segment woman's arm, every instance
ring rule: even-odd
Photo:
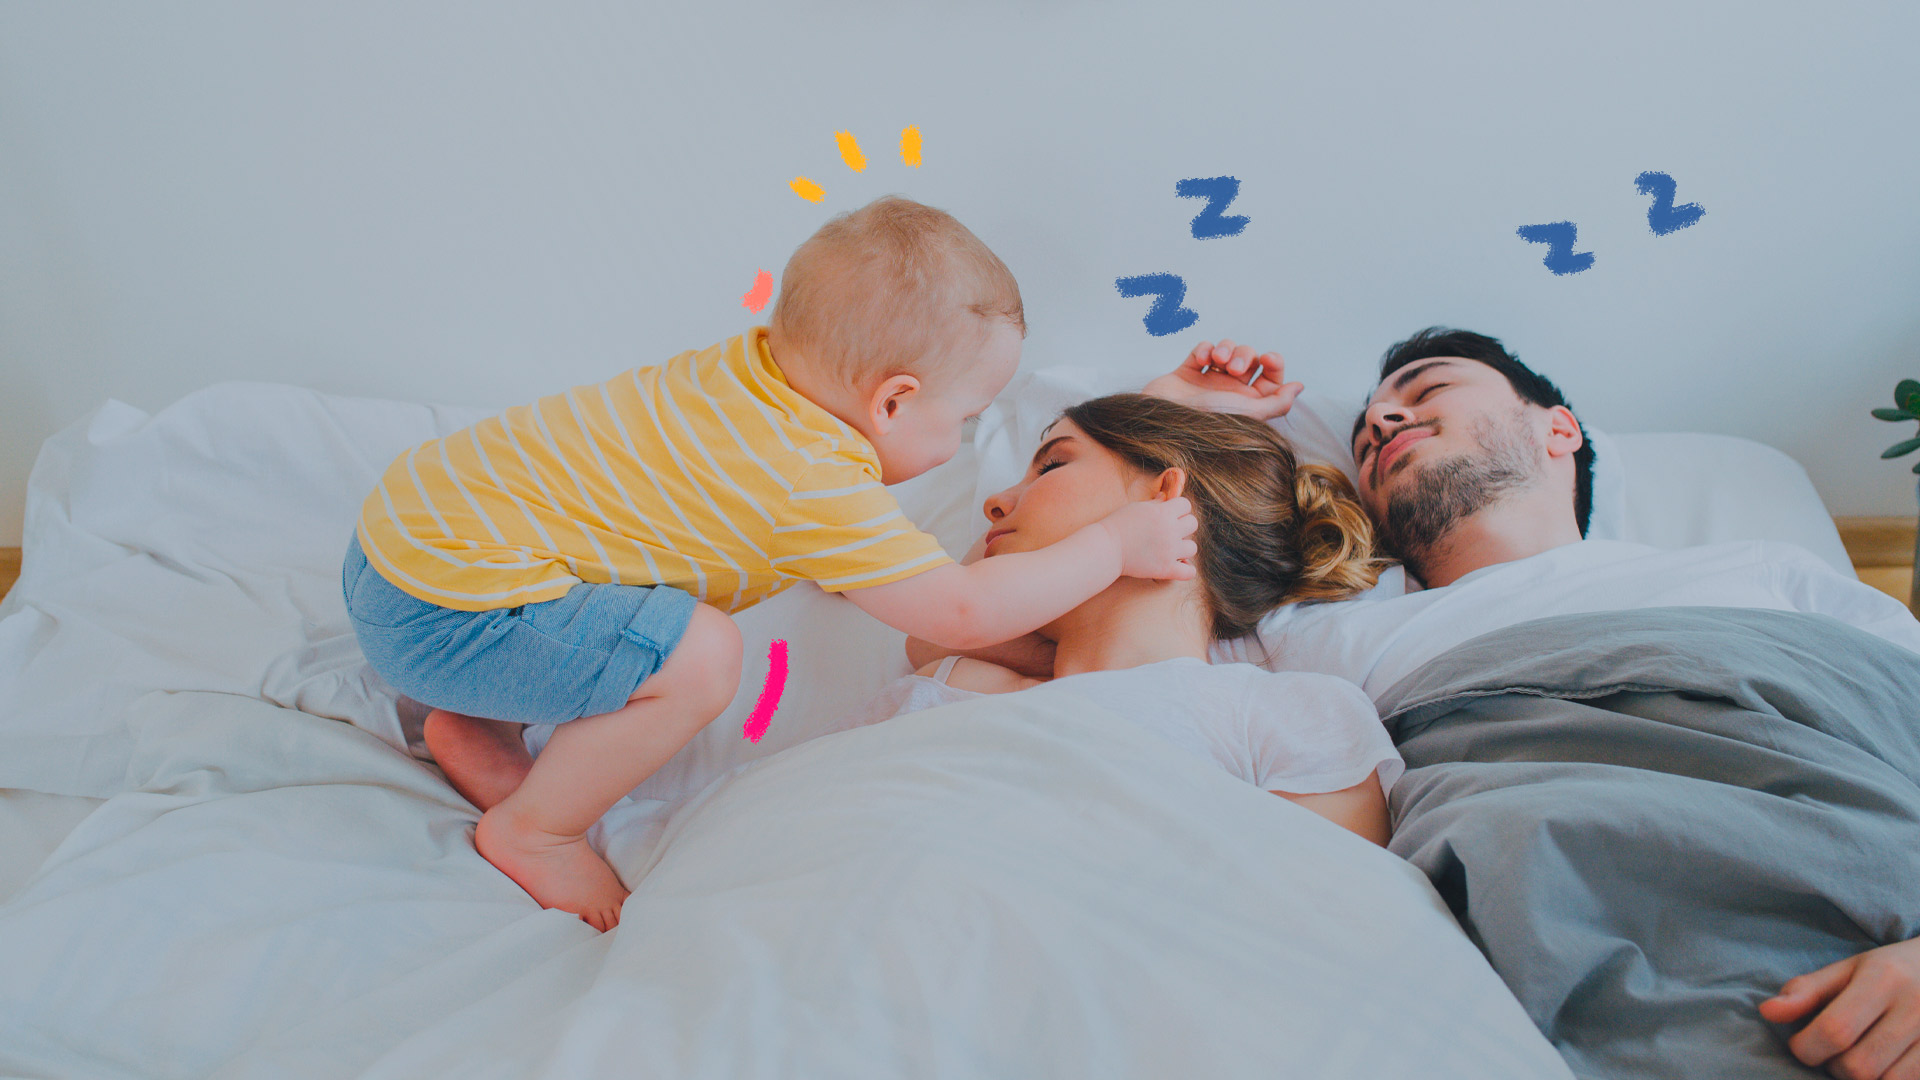
[[[1390,825],[1386,802],[1376,771],[1360,783],[1346,789],[1327,793],[1303,795],[1280,791],[1271,792],[1311,811],[1384,848],[1390,837]]]
[[[1000,665],[964,657],[947,676],[946,683],[953,688],[983,694],[1009,693],[1038,685],[1047,680],[1026,676]],[[915,674],[933,677],[939,664],[931,663],[920,668]]]
[[[909,637],[906,642],[906,653],[910,663],[916,668],[936,663],[947,656],[956,654],[1007,668],[1026,676],[1043,679],[1052,676],[1055,647],[1052,641],[1034,632],[1009,641],[979,649],[962,651],[945,648],[916,637]]]

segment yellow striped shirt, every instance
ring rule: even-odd
[[[552,600],[580,582],[675,586],[726,612],[742,610],[802,579],[832,591],[890,583],[952,561],[933,537],[912,525],[882,483],[878,457],[865,437],[789,386],[768,350],[764,326],[716,345],[519,407],[401,454],[363,504],[357,536],[371,564],[388,580],[414,597],[449,608],[476,611]]]

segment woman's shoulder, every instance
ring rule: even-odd
[[[1007,668],[985,661],[962,657],[957,659],[944,680],[945,684],[956,689],[985,694],[1013,692],[1041,684],[1042,680],[1026,676]],[[935,661],[920,668],[915,674],[936,679],[943,661]]]
[[[1271,671],[1253,664],[1236,662],[1212,665],[1216,670],[1229,669],[1254,704],[1271,708],[1292,706],[1315,705],[1377,717],[1372,701],[1360,686],[1342,677],[1315,672],[1293,671]]]

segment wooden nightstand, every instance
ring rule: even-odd
[[[1916,520],[1913,516],[1890,517],[1836,517],[1835,522],[1849,556],[1861,580],[1905,603],[1909,602],[1914,566]]]
[[[0,597],[4,597],[19,576],[22,558],[22,549],[15,547],[0,547]]]

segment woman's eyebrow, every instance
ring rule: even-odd
[[[1039,448],[1033,456],[1033,461],[1037,462],[1043,457],[1055,446],[1063,442],[1070,441],[1075,437],[1070,434],[1065,434],[1047,441]]]

